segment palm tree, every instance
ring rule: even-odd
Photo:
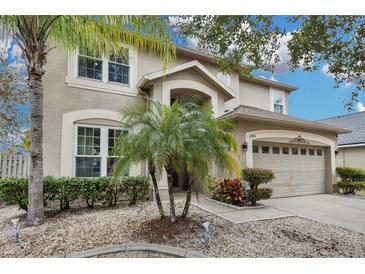
[[[230,119],[223,119],[215,118],[211,106],[207,105],[202,107],[197,107],[194,114],[187,120],[185,131],[188,131],[186,140],[183,140],[185,150],[188,157],[184,159],[186,176],[187,192],[186,200],[182,214],[183,219],[187,216],[190,206],[191,198],[194,182],[205,182],[209,172],[209,163],[213,161],[219,167],[230,172],[235,172],[238,178],[240,173],[240,165],[235,156],[238,147],[235,137],[226,130],[233,128],[234,125]]]
[[[131,164],[142,161],[147,160],[148,170],[151,177],[156,201],[161,219],[166,217],[165,215],[160,196],[157,180],[157,172],[161,170],[161,166],[157,167],[154,158],[154,151],[159,142],[152,133],[144,127],[145,122],[152,123],[151,115],[153,114],[144,102],[138,102],[132,105],[127,105],[124,109],[122,118],[123,128],[127,129],[129,132],[133,132],[137,126],[142,128],[137,134],[122,135],[117,141],[113,149],[113,154],[123,156],[114,164],[114,176],[116,177],[127,172]]]
[[[215,160],[220,166],[240,171],[238,164],[231,152],[237,150],[237,144],[233,136],[226,131],[232,124],[227,120],[220,120],[213,118],[212,108],[199,106],[194,97],[180,99],[174,102],[171,107],[163,105],[148,98],[146,105],[136,104],[129,105],[123,110],[122,123],[131,130],[138,129],[132,136],[123,136],[117,141],[116,154],[122,156],[116,165],[116,175],[121,174],[131,163],[148,160],[152,180],[151,165],[153,172],[164,169],[167,175],[170,210],[170,218],[173,223],[176,219],[174,196],[172,188],[173,184],[173,176],[176,172],[181,176],[186,172],[188,179],[188,188],[187,197],[182,216],[186,217],[188,213],[194,181],[204,180],[208,173],[210,160]],[[158,192],[157,181],[153,181],[156,194]],[[158,207],[162,207],[160,199],[156,196]]]
[[[38,225],[44,223],[43,196],[43,157],[42,144],[43,96],[42,78],[45,73],[48,52],[54,47],[58,47],[68,50],[73,50],[77,48],[87,49],[91,53],[107,54],[120,53],[122,43],[132,45],[140,49],[155,53],[159,53],[162,57],[165,65],[173,60],[175,53],[175,49],[165,28],[165,24],[158,17],[150,16],[0,16],[0,36],[15,40],[22,51],[28,74],[28,83],[30,98],[31,146],[31,161],[29,191],[29,200],[27,220],[28,225]]]

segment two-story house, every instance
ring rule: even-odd
[[[217,117],[232,117],[236,122],[237,126],[233,131],[240,145],[239,158],[242,167],[260,167],[269,168],[274,171],[276,178],[269,186],[274,189],[274,197],[278,197],[330,192],[335,181],[335,154],[337,134],[350,132],[339,127],[303,120],[288,116],[288,96],[298,88],[286,84],[257,77],[247,78],[235,71],[228,75],[223,75],[209,55],[193,50],[177,46],[177,55],[174,64],[164,71],[160,57],[128,47],[128,54],[122,57],[96,56],[88,56],[76,51],[69,53],[57,49],[50,52],[44,83],[44,175],[93,177],[111,175],[114,158],[110,151],[117,137],[123,130],[119,121],[121,107],[125,104],[141,98],[146,95],[167,105],[181,94],[196,94],[204,101],[209,101]],[[146,163],[139,163],[131,168],[130,175],[147,174]],[[166,177],[163,173],[159,181],[162,196],[166,197],[167,189]],[[212,172],[219,175],[219,171],[213,166]]]

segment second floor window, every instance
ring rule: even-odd
[[[283,100],[282,96],[275,96],[274,99],[274,112],[278,113],[282,113],[284,112],[283,109]]]
[[[111,56],[108,65],[108,71],[109,69],[108,77],[108,81],[111,82],[115,82],[124,84],[128,85],[129,83],[129,72],[128,55],[126,55],[121,57]]]
[[[129,53],[127,49],[119,55],[113,55],[108,58],[99,56],[93,56],[85,51],[81,51],[78,55],[78,76],[81,77],[97,80],[107,83],[106,82],[118,83],[126,85],[130,85],[130,74],[129,57]]]
[[[97,80],[102,80],[102,75],[103,75],[102,71],[102,67],[103,63],[102,59],[94,57],[90,57],[86,55],[79,54],[78,59],[78,74],[80,77],[84,77]]]

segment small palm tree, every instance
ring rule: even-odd
[[[165,170],[167,174],[169,199],[170,203],[170,217],[173,223],[176,219],[173,189],[173,177],[176,172],[181,176],[186,172],[188,179],[188,188],[187,197],[182,216],[186,218],[190,205],[193,183],[198,180],[204,180],[208,173],[210,160],[215,160],[221,167],[225,167],[231,170],[235,168],[239,174],[239,165],[230,152],[237,150],[237,144],[233,136],[225,131],[233,125],[227,120],[221,120],[215,119],[210,108],[199,106],[194,97],[180,99],[174,102],[171,107],[166,106],[147,98],[146,104],[133,104],[126,107],[123,111],[122,122],[129,130],[138,129],[135,133],[128,136],[122,136],[118,141],[115,149],[117,154],[123,157],[117,162],[115,170],[116,175],[123,173],[130,164],[144,160],[148,161],[150,173],[156,193],[158,193],[157,182],[154,178],[156,170]],[[164,216],[160,198],[156,195],[156,200],[162,217]]]
[[[28,74],[28,83],[30,98],[31,147],[31,161],[29,191],[29,200],[27,220],[29,225],[38,225],[44,223],[43,198],[43,148],[42,138],[43,130],[42,126],[43,116],[43,94],[42,79],[45,72],[45,66],[47,62],[47,54],[54,46],[69,50],[80,48],[86,49],[91,53],[111,54],[120,53],[122,43],[132,45],[140,49],[155,53],[159,53],[163,59],[165,65],[173,60],[175,53],[175,49],[161,19],[154,16],[0,16],[0,36],[10,39],[14,39],[22,51]]]
[[[190,116],[186,123],[187,127],[185,130],[188,137],[183,141],[185,150],[188,157],[184,159],[185,165],[187,191],[187,195],[184,208],[181,216],[185,218],[189,211],[193,186],[197,182],[205,182],[209,172],[209,163],[213,162],[219,167],[223,169],[227,169],[230,173],[234,172],[239,178],[240,170],[240,166],[235,155],[237,152],[237,142],[234,136],[227,131],[235,126],[230,119],[223,119],[215,118],[211,106],[207,105],[202,107],[197,107],[194,114]]]

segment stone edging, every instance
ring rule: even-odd
[[[205,199],[211,202],[217,203],[217,204],[221,205],[237,210],[246,210],[255,209],[266,208],[267,206],[268,205],[260,204],[256,205],[258,206],[247,206],[241,207],[229,204],[222,202],[216,200],[211,198],[209,198]]]
[[[181,258],[204,258],[204,256],[188,250],[181,248],[169,246],[156,244],[146,244],[123,244],[97,248],[69,254],[61,257],[64,258],[86,258],[97,257],[103,255],[117,253],[121,252],[136,251],[151,251],[173,256]]]

